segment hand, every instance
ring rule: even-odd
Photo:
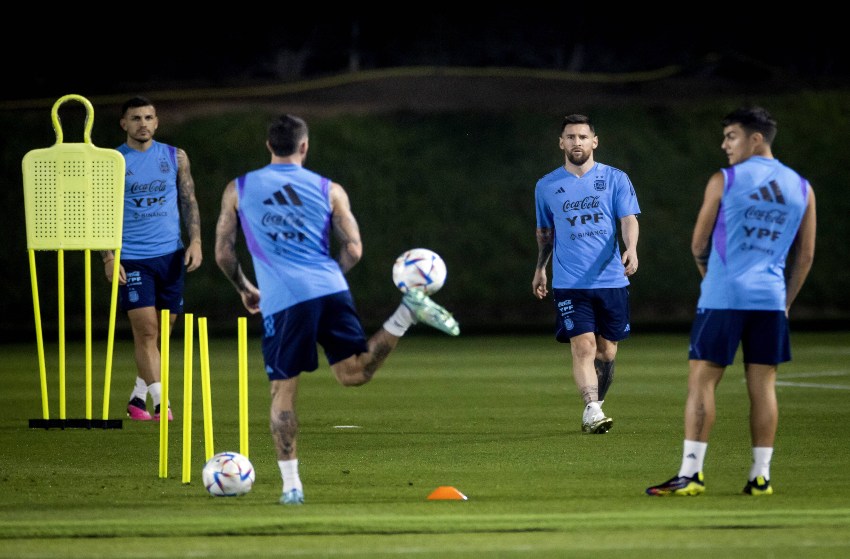
[[[250,314],[257,314],[260,310],[259,301],[260,303],[260,292],[252,284],[244,291],[240,292],[240,296],[242,300],[244,307],[248,310]]]
[[[535,272],[534,278],[532,282],[532,292],[535,297],[541,300],[548,295],[547,285],[548,281],[545,269],[537,269]]]
[[[201,242],[198,240],[191,242],[185,251],[184,258],[184,264],[188,272],[192,272],[199,268],[202,262],[203,256],[202,257]]]
[[[111,284],[113,280],[114,268],[114,260],[115,259],[111,258],[103,262],[104,264],[105,274],[107,282]],[[119,285],[126,285],[126,273],[122,265],[119,264]]]
[[[624,275],[627,277],[634,275],[637,271],[638,267],[638,260],[637,256],[636,251],[632,250],[626,250],[622,256],[622,261],[624,268]]]

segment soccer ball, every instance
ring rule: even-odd
[[[202,478],[206,490],[213,496],[238,496],[246,494],[252,489],[255,478],[255,473],[253,465],[247,457],[235,452],[222,452],[213,456],[203,467]]]
[[[441,257],[433,251],[425,248],[414,248],[403,253],[396,259],[392,271],[393,283],[405,294],[410,288],[423,288],[427,295],[432,295],[442,288],[446,280],[447,270],[445,263]]]

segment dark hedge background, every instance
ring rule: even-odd
[[[211,331],[236,332],[236,317],[244,314],[240,301],[213,261],[214,233],[222,188],[232,177],[269,162],[263,139],[268,118],[284,110],[305,116],[311,126],[311,148],[307,166],[347,187],[362,230],[366,256],[348,276],[363,319],[370,330],[380,325],[400,300],[389,275],[394,258],[409,247],[424,246],[439,252],[448,264],[448,282],[435,298],[454,312],[464,333],[550,330],[554,316],[550,302],[537,302],[530,289],[536,253],[533,189],[538,178],[564,162],[556,140],[561,117],[568,112],[586,112],[596,120],[600,144],[595,158],[628,171],[637,190],[641,207],[640,270],[631,287],[634,329],[686,329],[697,297],[699,279],[689,251],[691,228],[709,175],[727,162],[721,151],[720,117],[744,102],[759,102],[772,111],[781,124],[774,155],[811,179],[818,197],[819,238],[815,266],[791,317],[799,328],[841,328],[850,314],[850,284],[844,267],[850,256],[847,246],[846,146],[850,144],[850,96],[842,89],[801,90],[790,93],[724,89],[723,81],[678,83],[594,84],[527,76],[513,82],[505,77],[404,78],[391,76],[294,92],[235,97],[224,92],[145,92],[158,102],[161,123],[156,139],[185,148],[190,157],[202,215],[205,263],[187,279],[186,311],[209,318]],[[34,325],[25,233],[21,161],[28,150],[52,146],[56,139],[50,120],[53,99],[0,110],[0,147],[3,207],[8,211],[0,226],[6,249],[0,253],[0,282],[5,288],[0,315],[0,332],[5,340],[34,340]],[[113,148],[125,139],[117,123],[120,103],[131,94],[90,98],[95,106],[93,144]],[[66,253],[67,328],[70,336],[80,336],[84,327],[82,255]],[[47,336],[54,336],[57,319],[56,258],[53,252],[37,253],[42,316]],[[94,320],[97,336],[105,336],[109,290],[96,259],[93,266]],[[65,142],[82,141],[82,110],[66,103],[61,111]],[[118,335],[130,335],[126,318],[119,314]],[[258,332],[260,318],[254,317],[248,323]]]

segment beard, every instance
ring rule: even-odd
[[[587,162],[590,156],[591,152],[587,151],[582,151],[579,153],[570,150],[567,154],[567,158],[572,165],[580,166]]]

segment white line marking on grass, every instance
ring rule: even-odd
[[[794,382],[776,381],[776,385],[779,386],[804,387],[813,388],[836,389],[837,390],[850,390],[850,386],[846,385],[835,385],[815,383],[804,383]]]
[[[850,372],[843,370],[836,370],[834,371],[828,371],[814,372],[790,374],[777,375],[783,379],[794,378],[812,378],[827,377],[850,376]]]
[[[336,429],[357,429],[361,428],[361,426],[355,425],[338,425],[333,427]]]
[[[850,376],[850,371],[842,370],[833,370],[831,371],[808,372],[777,375],[776,385],[781,386],[811,388],[818,388],[836,390],[850,390],[850,385],[801,382],[792,382],[785,379],[819,378],[828,377],[846,377]],[[740,381],[746,382],[745,378]]]

